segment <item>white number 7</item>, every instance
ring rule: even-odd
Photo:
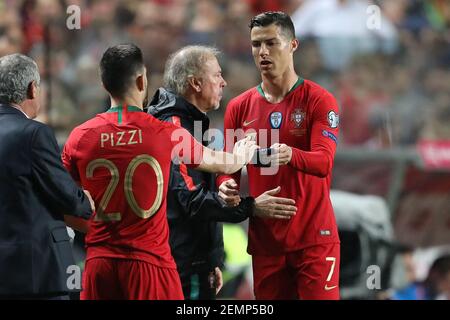
[[[326,257],[326,261],[332,261],[332,265],[330,271],[326,280],[327,282],[331,280],[334,270],[336,261],[336,258],[334,257]]]

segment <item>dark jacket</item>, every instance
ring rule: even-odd
[[[208,173],[188,168],[183,164],[179,165],[172,163],[168,191],[167,213],[170,230],[170,245],[181,276],[189,274],[193,266],[203,265],[210,270],[215,267],[222,267],[224,256],[222,225],[217,222],[231,222],[235,223],[243,221],[252,214],[254,199],[250,197],[242,200],[239,206],[232,208],[227,208],[217,194],[213,175]],[[209,127],[209,120],[207,116],[183,98],[161,88],[155,93],[147,112],[161,120],[177,124],[188,130],[196,139],[200,140],[204,133]],[[194,129],[195,121],[202,131],[195,136]],[[209,141],[201,141],[206,146]]]
[[[63,214],[89,218],[92,213],[88,199],[67,173],[62,164],[59,150],[53,132],[48,126],[28,118],[20,111],[6,104],[0,104],[0,297],[6,295],[44,295],[62,293],[68,293],[67,280],[73,273],[67,274],[67,267],[74,264],[71,245],[63,218]]]

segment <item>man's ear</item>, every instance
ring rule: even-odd
[[[195,92],[201,92],[201,81],[195,77],[191,76],[193,77],[189,77],[188,80],[189,85],[192,87]]]
[[[31,100],[36,98],[38,94],[38,86],[35,81],[33,81],[28,85],[27,92],[27,99],[29,99]]]
[[[291,44],[292,52],[295,52],[298,48],[300,44],[298,39],[295,38],[291,40]]]
[[[141,74],[136,78],[136,85],[139,91],[145,91],[145,85],[144,76],[145,75]]]

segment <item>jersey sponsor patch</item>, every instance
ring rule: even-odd
[[[290,119],[293,123],[295,128],[299,128],[301,125],[305,117],[305,112],[303,112],[299,109],[296,109],[291,113],[290,118]]]
[[[320,230],[320,235],[323,236],[329,236],[331,235],[331,231],[326,229],[324,230]]]
[[[329,126],[332,128],[337,128],[339,124],[339,115],[336,114],[335,111],[332,110],[328,112],[328,118]]]
[[[272,112],[270,115],[270,123],[272,128],[275,129],[279,129],[281,126],[282,121],[282,117],[283,117],[281,112]]]
[[[336,143],[337,143],[337,137],[332,133],[326,130],[323,130],[322,133],[322,135],[331,139]]]

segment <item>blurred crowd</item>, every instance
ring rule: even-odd
[[[404,247],[399,256],[404,268],[395,268],[391,274],[391,287],[395,287],[395,289],[390,289],[382,293],[379,298],[383,299],[402,300],[450,300],[450,254],[447,247],[435,247],[425,252],[434,256],[427,262],[426,273],[421,275],[419,271],[420,262],[427,259],[423,251],[417,250],[410,248]]]
[[[387,148],[414,144],[420,139],[450,139],[450,0],[377,0],[246,0],[238,1],[216,0],[21,0],[0,0],[0,56],[14,52],[23,52],[37,60],[43,77],[44,107],[40,120],[51,124],[57,130],[59,141],[63,142],[72,128],[96,113],[106,109],[108,102],[100,84],[97,68],[100,55],[110,45],[125,42],[135,42],[143,49],[150,78],[150,96],[161,84],[165,62],[169,54],[184,45],[198,43],[217,46],[223,53],[221,61],[228,85],[222,106],[225,106],[229,99],[259,83],[260,79],[252,60],[248,25],[251,17],[264,10],[282,10],[292,15],[301,45],[295,56],[298,71],[302,77],[316,81],[334,93],[338,98],[341,110],[341,125],[340,147],[363,146],[374,148]],[[72,13],[66,10],[71,5],[79,5],[81,16],[80,29],[70,30],[65,23]],[[212,126],[222,128],[223,107],[212,116]]]
[[[63,144],[71,130],[77,125],[109,107],[109,99],[101,86],[98,70],[99,60],[106,48],[117,43],[133,42],[142,48],[148,69],[150,98],[162,82],[165,62],[169,54],[188,44],[204,44],[216,46],[223,52],[220,60],[227,83],[221,109],[211,113],[211,127],[222,128],[225,107],[230,99],[259,83],[260,78],[252,59],[248,24],[253,16],[263,11],[282,10],[292,15],[300,45],[299,51],[294,55],[297,70],[302,77],[315,81],[332,92],[339,101],[341,125],[339,148],[363,147],[378,149],[413,146],[422,139],[450,140],[450,0],[444,0],[149,0],[0,0],[0,56],[16,52],[26,53],[37,61],[41,72],[42,110],[38,120],[49,123],[55,130],[59,142]],[[384,298],[402,299],[441,298],[450,299],[450,259],[448,255],[420,282],[405,270],[405,284],[394,286],[403,288]],[[80,7],[80,29],[67,28],[67,20],[74,13],[68,9],[71,4]],[[237,274],[245,279],[247,261],[244,256],[242,264],[238,259]],[[404,253],[405,266],[409,265],[410,251]]]

